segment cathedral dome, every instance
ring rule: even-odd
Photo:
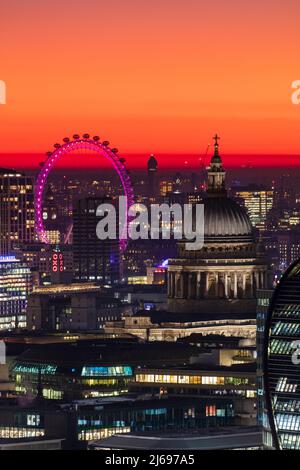
[[[229,198],[226,196],[206,197],[204,200],[204,233],[205,241],[212,241],[211,239],[219,238],[252,237],[252,226],[246,211],[238,204],[233,200]]]
[[[253,233],[251,223],[246,210],[233,200],[227,196],[225,181],[225,172],[222,164],[222,160],[219,154],[218,135],[215,135],[214,155],[211,160],[210,167],[208,167],[208,186],[206,196],[203,201],[204,205],[204,242],[218,242],[221,240],[231,241],[233,242],[238,241],[251,240]]]

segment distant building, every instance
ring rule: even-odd
[[[61,438],[63,449],[85,449],[95,441],[95,449],[102,447],[101,442],[105,444],[105,439],[116,434],[120,437],[129,433],[142,433],[144,437],[140,448],[141,439],[136,439],[130,434],[130,439],[122,443],[119,439],[116,443],[106,444],[106,448],[128,448],[133,449],[144,448],[150,449],[155,441],[155,448],[171,448],[177,450],[191,448],[206,448],[212,449],[221,448],[257,448],[261,443],[261,434],[256,426],[247,427],[233,426],[235,422],[234,408],[230,408],[231,398],[207,397],[200,400],[192,398],[164,398],[160,400],[148,398],[116,397],[107,397],[61,403],[40,403],[24,402],[23,406],[18,406],[17,401],[4,403],[0,407],[0,439],[5,439],[5,445],[15,444],[16,448],[20,448],[24,439],[32,441],[36,438],[36,443],[43,447],[43,442],[49,442],[53,439]],[[152,437],[151,433],[156,433],[156,438]],[[134,443],[130,448],[129,441]],[[163,435],[166,440],[161,441]]]
[[[149,309],[148,311],[137,311],[134,316],[124,315],[122,319],[117,321],[107,321],[105,325],[104,329],[107,334],[130,334],[149,341],[168,341],[172,342],[189,335],[193,333],[199,333],[204,335],[217,334],[215,335],[233,336],[247,338],[256,338],[256,318],[251,319],[247,313],[242,312],[234,318],[230,319],[220,312],[212,317],[211,313],[205,314],[203,312],[199,318],[195,318],[195,314],[182,313],[182,314],[170,312],[162,310]]]
[[[291,264],[297,260],[300,256],[300,230],[295,229],[290,231],[279,232],[276,236],[277,246],[279,257],[279,266],[283,272]]]
[[[157,309],[155,310],[160,310],[166,307],[167,298],[165,285],[161,284],[152,285],[146,284],[126,284],[117,286],[114,290],[114,294],[116,298],[120,299],[124,305],[128,306],[128,308],[131,313],[135,313],[141,309],[150,310]]]
[[[235,423],[245,425],[255,425],[257,416],[256,403],[256,363],[251,363],[243,365],[236,365],[229,367],[200,365],[196,364],[192,366],[188,365],[180,368],[173,367],[149,368],[145,368],[135,374],[135,381],[130,384],[130,390],[150,396],[161,396],[165,395],[174,397],[183,396],[194,397],[196,400],[206,396],[224,397],[231,398],[231,404],[228,409],[224,402],[223,416],[225,416],[234,408]],[[211,416],[223,413],[217,410],[217,406],[207,408],[206,413]]]
[[[13,256],[0,256],[0,330],[8,330],[26,327],[26,314],[27,300],[32,288],[32,279],[31,272],[28,266]]]
[[[119,241],[117,236],[116,239],[108,238],[104,240],[100,240],[97,236],[96,231],[97,224],[100,220],[100,217],[96,216],[96,211],[99,205],[105,203],[111,203],[111,199],[105,198],[87,197],[76,202],[73,214],[73,251],[74,273],[74,280],[81,282],[97,282],[103,285],[117,283],[119,279]]]
[[[14,170],[4,169],[0,169],[0,254],[5,255],[11,254],[15,248],[20,246],[25,242],[33,242],[35,238],[34,229],[34,198],[33,179],[21,173]]]
[[[167,194],[172,192],[173,188],[173,182],[169,179],[163,179],[161,180],[160,181],[160,196],[166,196]]]
[[[51,283],[64,283],[71,282],[73,277],[73,253],[71,245],[55,246],[37,242],[36,243],[26,244],[23,245],[22,249],[17,251],[17,256],[25,262],[32,271],[34,280],[33,282],[35,286],[48,285]]]
[[[116,320],[120,319],[123,308],[120,301],[114,298],[110,291],[103,290],[99,286],[92,284],[78,284],[60,284],[36,288],[28,298],[27,317],[27,326],[28,330],[43,331],[83,331],[98,330],[102,328],[106,321]]]
[[[235,197],[246,209],[250,218],[251,224],[259,229],[264,229],[266,225],[267,216],[270,210],[272,209],[274,200],[274,191],[275,190],[253,185],[250,185],[246,187],[235,188],[233,192]]]
[[[264,343],[266,322],[271,300],[275,289],[264,289],[262,290],[258,290],[257,295],[257,336],[256,340],[257,348],[257,420],[259,425],[263,427],[263,441],[266,447],[272,447],[272,436],[270,430],[269,422],[266,409],[264,386],[263,370]]]
[[[157,266],[155,267],[147,267],[147,284],[153,284],[162,285],[166,283],[167,273],[167,268],[163,266]]]
[[[82,399],[123,395],[128,391],[130,383],[134,380],[135,368],[143,367],[152,365],[156,367],[160,364],[182,365],[189,361],[191,355],[197,353],[196,348],[188,345],[163,343],[158,345],[153,343],[143,344],[132,341],[115,343],[111,341],[107,342],[99,340],[91,341],[85,344],[57,344],[35,346],[22,353],[13,364],[12,372],[16,385],[16,393],[33,397],[39,394],[49,399],[59,400]]]
[[[155,198],[158,194],[159,190],[158,186],[157,175],[158,163],[156,159],[153,154],[151,154],[148,160],[147,166],[148,186],[148,193],[149,197],[153,197]]]
[[[167,259],[176,256],[176,245],[177,241],[173,238],[169,239],[164,239],[161,237],[158,239],[152,239],[150,238],[146,240],[141,239],[139,240],[130,240],[124,254],[123,273],[125,279],[140,276],[142,276],[146,279],[142,282],[147,282],[146,278],[147,276],[147,267],[151,267],[160,265]]]

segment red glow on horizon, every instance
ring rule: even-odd
[[[225,168],[265,167],[300,167],[300,155],[235,155],[221,154],[223,164]],[[204,168],[209,165],[211,154],[201,158],[196,154],[157,153],[155,156],[158,161],[158,169],[199,169]],[[112,169],[112,167],[106,159],[95,155],[87,154],[82,155],[68,155],[62,158],[62,161],[56,164],[56,169],[61,169],[65,168],[74,170],[99,168],[104,169]],[[46,158],[45,154],[25,154],[0,154],[0,166],[4,168],[31,170],[39,170],[41,162],[45,162]],[[140,154],[120,154],[119,156],[125,158],[125,166],[130,169],[146,169],[148,159],[151,153],[142,153]]]

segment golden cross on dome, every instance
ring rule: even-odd
[[[218,145],[218,141],[220,138],[216,133],[215,136],[213,138],[215,141],[215,145]]]
[[[216,133],[215,136],[213,138],[215,141],[214,147],[215,151],[214,152],[214,156],[219,156],[218,153],[218,147],[219,149],[218,141],[220,138]]]

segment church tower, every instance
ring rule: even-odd
[[[214,137],[215,142],[214,147],[214,154],[211,160],[210,165],[207,169],[208,183],[207,194],[210,195],[216,194],[218,196],[222,195],[226,196],[225,179],[225,172],[223,168],[221,158],[219,154],[219,146],[218,142],[219,138],[217,134]]]

